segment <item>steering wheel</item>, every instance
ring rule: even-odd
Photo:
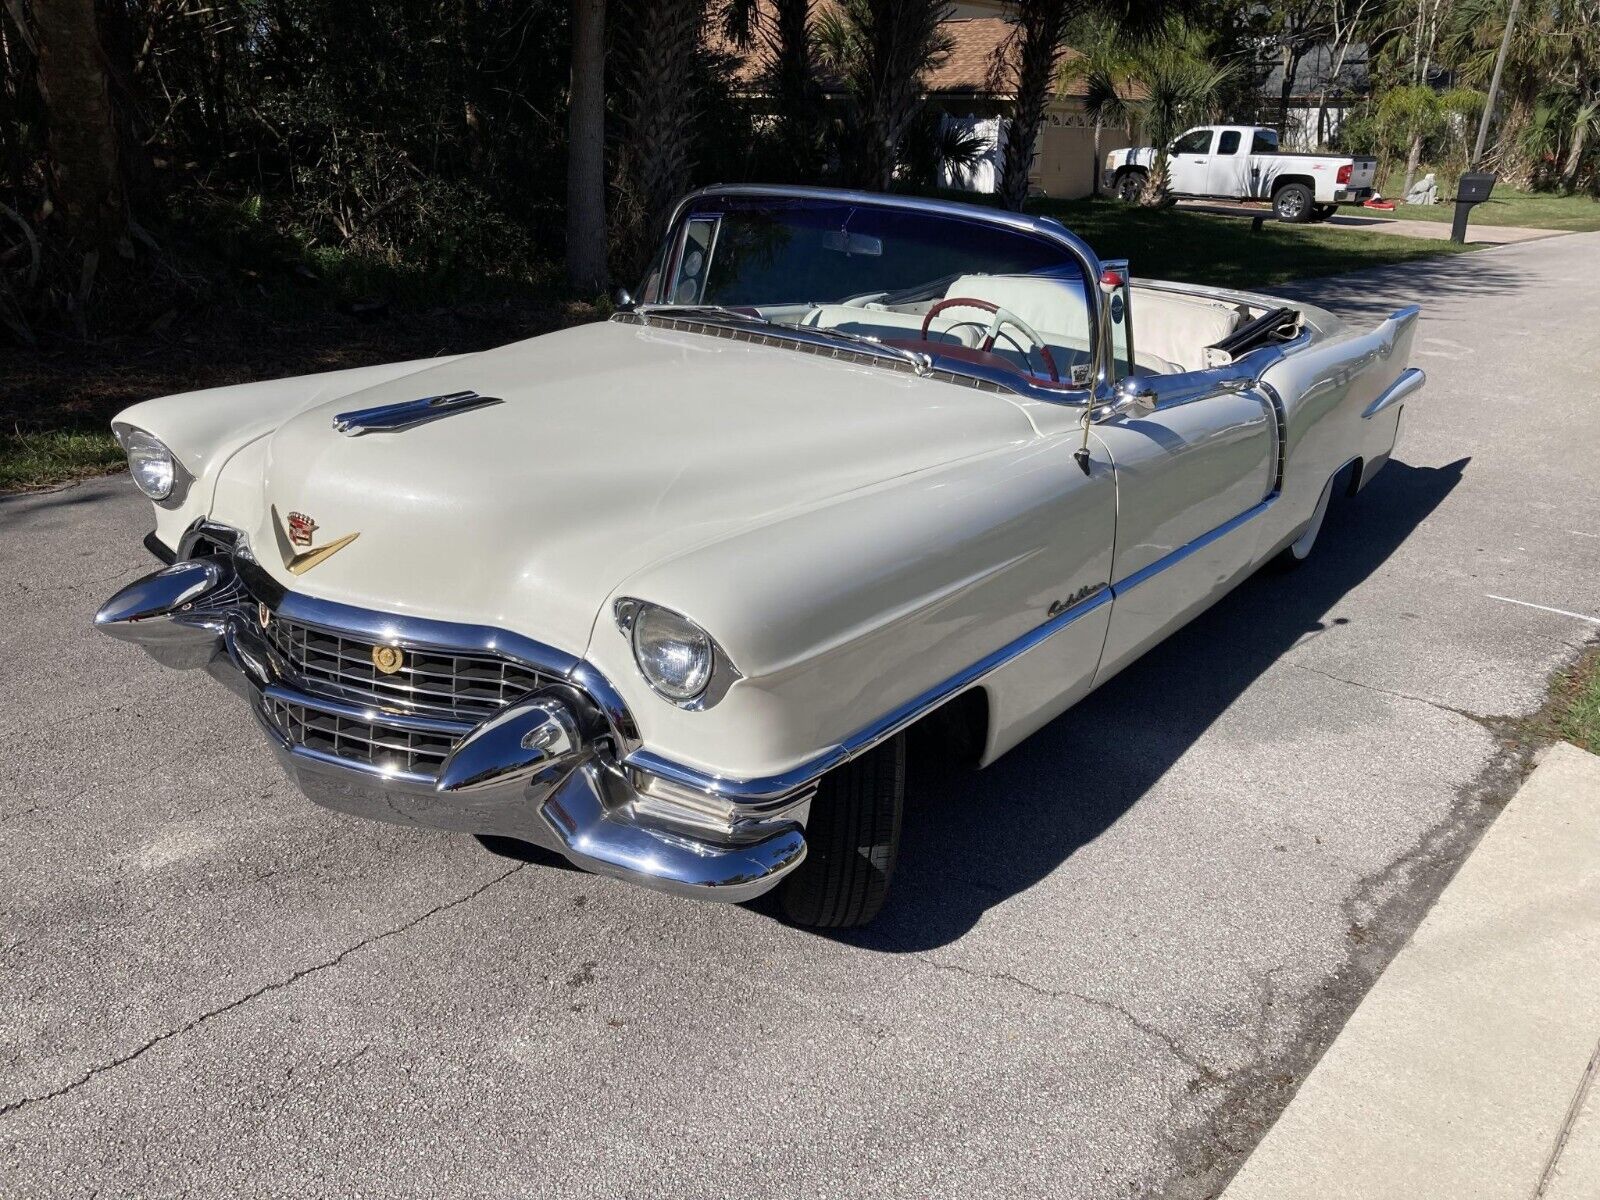
[[[928,341],[932,319],[947,308],[962,306],[973,307],[993,314],[992,320],[987,325],[980,349],[990,353],[1003,327],[1009,325],[1022,332],[1038,350],[1040,359],[1048,371],[1051,382],[1060,383],[1060,375],[1050,350],[1040,335],[1017,315],[998,305],[982,299],[970,297],[948,297],[933,304],[925,315],[921,327],[921,340]],[[1019,345],[1018,349],[1027,363],[1028,351]],[[1016,344],[1014,339],[1008,336],[1007,340]],[[964,322],[960,324],[979,324],[976,322]]]

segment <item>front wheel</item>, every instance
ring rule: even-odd
[[[1273,196],[1273,206],[1276,217],[1281,221],[1289,223],[1304,223],[1310,220],[1315,206],[1314,194],[1305,184],[1291,183],[1280,188]]]
[[[880,911],[887,895],[898,852],[905,787],[905,736],[900,734],[835,769],[822,779],[806,827],[807,853],[804,863],[780,884],[777,900],[785,918],[798,925],[822,928],[847,928],[868,924]]]
[[[1142,194],[1147,176],[1144,171],[1130,169],[1117,176],[1115,183],[1115,194],[1117,199],[1125,203],[1137,203]]]

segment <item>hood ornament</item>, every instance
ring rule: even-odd
[[[285,567],[291,574],[300,575],[318,565],[359,537],[359,532],[349,534],[323,546],[301,552],[296,550],[295,546],[309,546],[315,531],[320,527],[309,517],[302,513],[292,512],[286,524],[280,516],[276,507],[272,505],[271,512],[276,543]]]
[[[470,390],[387,404],[337,414],[333,419],[333,429],[352,437],[371,432],[395,432],[482,407],[504,403],[501,398],[480,395]]]

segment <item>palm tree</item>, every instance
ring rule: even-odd
[[[816,72],[816,36],[811,17],[811,0],[774,0],[772,25],[765,35],[765,72],[771,82],[778,117],[780,149],[785,172],[800,180],[814,179],[822,168],[825,125],[822,90]]]
[[[1053,84],[1061,67],[1068,27],[1076,20],[1089,15],[1103,24],[1113,23],[1126,42],[1150,37],[1161,28],[1171,7],[1159,0],[1009,0],[1014,30],[997,52],[996,70],[1002,75],[1014,73],[1013,97],[1007,122],[998,191],[1004,207],[1018,212],[1027,196],[1036,145]]]
[[[1102,18],[1083,23],[1075,39],[1079,54],[1063,64],[1058,77],[1058,90],[1064,92],[1073,84],[1080,86],[1085,117],[1092,123],[1093,159],[1091,174],[1092,196],[1100,196],[1102,152],[1102,130],[1108,126],[1125,126],[1133,114],[1129,85],[1135,70],[1134,58],[1127,45],[1128,39],[1111,23]]]
[[[569,91],[566,274],[570,287],[592,294],[604,288],[607,280],[604,160],[604,32],[605,0],[572,0],[572,44]]]
[[[660,241],[673,203],[688,189],[691,169],[691,145],[698,98],[694,84],[706,0],[640,0],[629,7],[630,43],[621,75],[626,108],[623,176],[632,207],[632,236],[623,237],[635,253]]]
[[[1154,42],[1130,48],[1129,74],[1141,85],[1143,97],[1126,103],[1138,117],[1145,136],[1157,151],[1140,200],[1146,204],[1168,203],[1167,148],[1181,130],[1211,118],[1219,97],[1237,72],[1234,64],[1217,64],[1210,59],[1205,37],[1179,18],[1168,22],[1166,34]]]
[[[1064,46],[1063,42],[1068,20],[1077,13],[1082,0],[1013,0],[1014,32],[999,49],[1002,60],[1015,59],[1014,97],[1005,133],[998,190],[1003,207],[1019,212],[1027,196],[1038,136]]]
[[[948,53],[952,43],[940,24],[951,12],[949,0],[843,0],[823,12],[817,22],[819,61],[841,77],[850,110],[840,126],[837,140],[842,172],[849,183],[882,191],[891,185],[901,140],[924,102],[926,73],[938,65]]]

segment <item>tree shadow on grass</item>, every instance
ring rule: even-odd
[[[1469,458],[1436,469],[1391,462],[1357,498],[1331,507],[1311,560],[1290,575],[1261,572],[985,772],[918,771],[912,780],[902,850],[889,902],[874,925],[839,935],[854,946],[896,953],[922,951],[948,944],[969,931],[989,908],[1041,881],[1126,814],[1244,691],[1300,638],[1328,626],[1327,613],[1385,561],[1460,482]]]

